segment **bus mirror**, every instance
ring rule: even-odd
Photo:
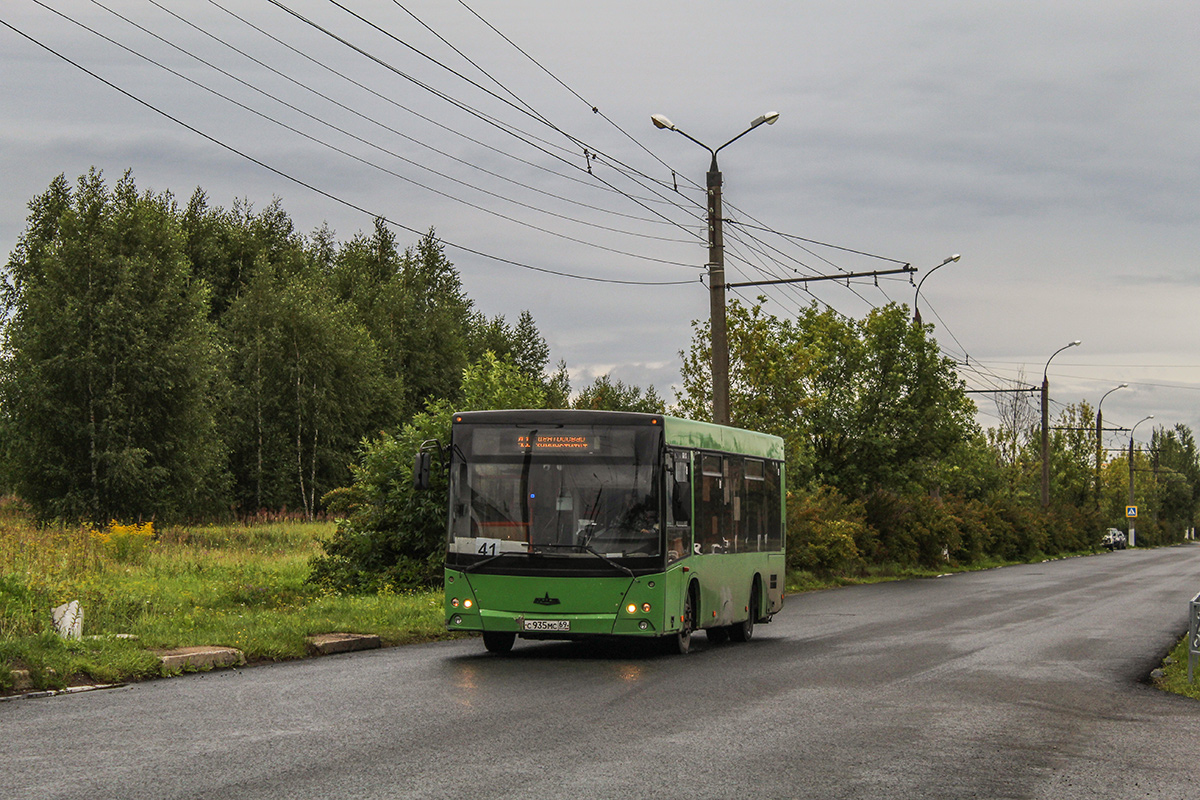
[[[413,487],[417,490],[425,490],[430,488],[431,452],[418,452],[414,458],[413,467]]]

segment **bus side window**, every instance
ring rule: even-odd
[[[666,541],[668,564],[692,554],[691,514],[692,498],[690,466],[690,454],[685,451],[670,451],[667,458],[666,483],[666,510],[667,514]]]
[[[781,478],[779,462],[768,462],[765,471],[765,493],[766,497],[765,510],[765,522],[767,549],[774,551],[781,550],[783,546],[783,530],[781,506]]]
[[[727,514],[726,489],[724,475],[724,458],[714,454],[702,454],[701,459],[700,496],[696,506],[696,532],[701,552],[705,554],[722,552],[725,545],[725,537],[723,531]]]

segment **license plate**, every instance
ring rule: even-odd
[[[523,630],[530,631],[543,631],[566,632],[570,631],[570,620],[547,620],[525,619],[523,622]]]

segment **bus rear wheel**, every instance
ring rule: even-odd
[[[756,580],[752,587],[750,597],[748,617],[744,622],[730,626],[729,633],[734,642],[746,642],[752,638],[756,619],[759,613],[759,585]]]
[[[516,634],[511,632],[488,632],[484,631],[483,636],[484,646],[488,652],[502,654],[511,651],[515,641]]]

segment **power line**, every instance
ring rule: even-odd
[[[159,108],[117,85],[26,33],[5,20],[0,19],[0,23],[27,40],[135,102],[216,145],[276,175],[340,204],[417,236],[424,236],[422,232],[364,208],[268,164],[226,143]],[[570,273],[529,265],[439,238],[439,242],[445,246],[489,260],[543,273],[592,282],[646,286],[661,286],[690,284],[696,281],[633,281],[595,277]]]
[[[191,84],[244,110],[312,142],[412,185],[479,211],[551,236],[616,254],[668,265],[694,269],[693,265],[628,252],[554,231],[510,216],[458,197],[391,170],[289,125],[197,81],[123,44],[56,10],[44,5],[40,0],[32,0],[37,4],[133,55]],[[410,164],[420,166],[406,158],[380,147],[265,92],[160,37],[95,0],[91,0],[94,4],[181,52],[220,72],[228,77],[308,118],[333,129],[357,141],[380,150]],[[434,170],[430,170],[440,177],[471,186]],[[499,198],[500,196],[477,187],[471,187]]]

